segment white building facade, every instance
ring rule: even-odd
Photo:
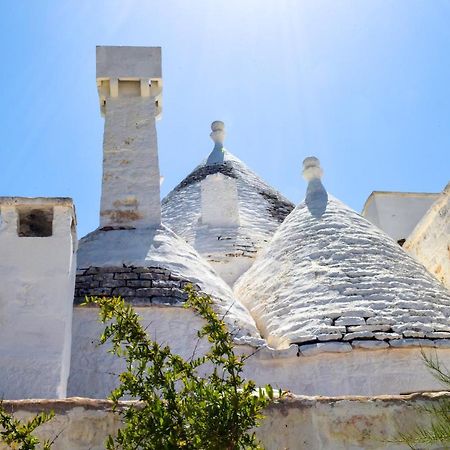
[[[373,193],[361,216],[328,193],[322,181],[323,171],[317,158],[309,157],[304,160],[304,176],[308,183],[305,201],[296,206],[271,187],[224,147],[225,125],[219,121],[212,122],[213,151],[160,202],[160,179],[155,122],[162,113],[161,49],[136,47],[97,47],[97,82],[101,111],[105,118],[103,149],[104,162],[99,227],[76,243],[74,208],[68,199],[0,199],[0,284],[5,287],[0,294],[0,395],[6,398],[85,396],[104,399],[115,386],[123,364],[97,344],[101,331],[96,309],[81,306],[85,296],[121,296],[140,312],[151,335],[185,357],[191,356],[202,320],[182,306],[186,298],[185,287],[189,282],[212,297],[217,311],[235,333],[238,351],[254,355],[246,363],[246,375],[262,385],[269,383],[275,387],[306,395],[367,395],[394,394],[439,389],[439,384],[428,372],[420,358],[420,348],[433,348],[444,363],[450,364],[450,306],[448,250],[448,189],[441,194]],[[197,351],[205,351],[207,343],[201,343]]]

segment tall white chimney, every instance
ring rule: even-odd
[[[156,226],[161,223],[160,191],[160,181],[155,120],[161,116],[162,104],[161,49],[157,47],[124,47],[98,46],[97,51],[97,81],[101,110],[105,118],[103,149],[103,173],[100,218],[100,227],[125,228],[142,228]]]

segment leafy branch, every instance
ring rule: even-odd
[[[419,409],[422,414],[428,415],[431,419],[431,423],[428,427],[418,426],[414,432],[406,433],[400,433],[398,438],[395,442],[407,444],[411,449],[417,449],[416,445],[423,444],[427,445],[438,444],[445,445],[445,449],[450,447],[450,397],[443,397],[430,406],[424,406]],[[432,373],[434,377],[442,383],[446,388],[450,390],[450,371],[439,360],[437,355],[428,355],[422,350],[422,357],[426,365]]]
[[[117,412],[120,400],[132,397],[140,402],[128,404],[120,412],[124,425],[115,437],[110,436],[106,444],[107,450],[156,449],[191,449],[214,450],[261,449],[253,430],[263,417],[262,410],[274,397],[272,388],[257,389],[254,382],[243,378],[245,356],[235,354],[232,334],[228,330],[223,318],[219,318],[213,309],[211,297],[199,294],[190,285],[187,289],[188,299],[184,307],[191,308],[205,320],[205,324],[198,333],[198,339],[206,338],[211,346],[203,356],[195,356],[196,349],[188,360],[174,354],[168,346],[163,346],[150,338],[139,317],[130,305],[125,303],[122,298],[88,298],[85,303],[96,304],[100,309],[100,320],[106,325],[100,340],[101,345],[109,342],[112,346],[110,352],[125,360],[126,368],[119,376],[119,386],[110,395]]]
[[[29,420],[25,422],[16,419],[13,415],[6,412],[2,402],[0,402],[0,432],[0,441],[8,445],[11,449],[18,450],[36,450],[34,449],[50,450],[54,441],[46,440],[41,443],[40,439],[33,434],[38,427],[51,420],[54,416],[53,412],[47,413],[43,412],[38,414]]]

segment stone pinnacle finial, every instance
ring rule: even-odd
[[[211,125],[211,129],[212,131],[210,135],[211,139],[213,140],[215,144],[218,144],[223,145],[225,138],[226,135],[225,130],[225,126],[224,122],[220,121],[213,121]]]
[[[318,179],[320,180],[323,174],[323,171],[320,165],[320,160],[316,157],[312,156],[304,159],[303,164],[303,177],[308,183],[314,179]]]

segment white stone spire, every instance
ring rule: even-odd
[[[214,227],[232,227],[239,226],[239,215],[238,194],[236,180],[219,172],[208,175],[201,184],[201,216],[202,224]],[[211,125],[211,131],[210,136],[215,144],[214,148],[207,160],[207,165],[222,164],[224,161],[224,150],[223,145],[226,134],[224,121],[214,121]]]
[[[161,68],[161,49],[157,47],[97,47],[97,82],[101,108],[105,118],[103,149],[103,175],[100,220],[100,227],[124,228],[140,228],[158,226],[161,222],[160,193],[160,175],[159,171],[155,120],[161,113],[161,93],[162,89]]]
[[[225,150],[223,145],[226,135],[224,122],[220,121],[214,121],[211,125],[211,130],[210,136],[215,144],[213,151],[210,154],[207,160],[207,165],[220,164],[224,163],[225,154]]]

